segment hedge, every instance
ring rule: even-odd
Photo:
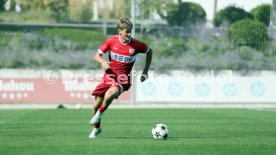
[[[229,6],[221,10],[217,13],[216,14],[214,20],[214,25],[217,27],[226,22],[229,22],[227,23],[231,24],[239,20],[246,19],[252,19],[254,18],[253,15],[245,11],[244,9],[236,7],[237,6]]]
[[[270,22],[270,18],[271,6],[270,4],[264,4],[259,6],[258,6],[252,9],[251,12],[251,13],[254,17],[254,19],[259,21],[263,23],[267,26],[269,26]]]
[[[168,10],[168,14],[166,18],[169,24],[169,25],[178,26],[188,25],[206,21],[206,13],[204,9],[198,4],[189,2],[184,2],[179,4],[175,4],[175,6],[171,6],[177,8]]]
[[[255,48],[258,48],[263,47],[268,39],[268,36],[266,26],[262,23],[254,20],[244,19],[246,20],[241,20],[234,23],[229,26],[227,30],[227,37],[237,45],[242,46],[247,46]]]

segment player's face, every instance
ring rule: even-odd
[[[118,30],[120,38],[122,42],[128,42],[131,36],[131,32],[129,30],[125,29],[120,29]]]

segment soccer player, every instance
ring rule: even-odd
[[[152,49],[144,43],[137,40],[131,37],[131,33],[133,25],[127,18],[121,18],[117,25],[118,35],[112,36],[105,41],[99,48],[97,53],[95,54],[94,59],[96,62],[100,63],[105,72],[100,84],[96,88],[91,95],[95,96],[95,103],[93,108],[94,110],[94,115],[90,121],[90,124],[94,126],[88,138],[96,138],[99,133],[101,133],[101,126],[100,128],[101,119],[105,111],[115,98],[118,98],[120,94],[129,89],[131,85],[131,71],[136,59],[136,55],[139,53],[143,53],[146,54],[146,59],[145,66],[143,70],[142,75],[140,79],[141,82],[145,81],[148,77],[148,71],[151,63],[152,57]],[[109,62],[102,58],[102,54],[108,53],[109,57]]]

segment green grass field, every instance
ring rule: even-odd
[[[64,110],[0,110],[0,155],[16,154],[37,155],[53,155],[57,154],[62,155],[75,154],[106,155],[129,155],[133,154],[150,155],[154,154],[165,155],[201,154],[206,155],[210,154],[227,155],[240,154],[244,155],[261,154],[275,154],[276,150],[276,109],[264,110],[236,109],[110,109],[105,113],[102,124],[103,132],[97,139],[87,139],[92,127],[88,123],[91,117],[91,110]],[[165,123],[169,128],[170,133],[168,140],[154,140],[151,136],[151,129],[155,123]]]

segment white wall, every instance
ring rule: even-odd
[[[272,72],[262,72],[257,75],[244,76],[237,74],[229,72],[230,73],[224,72],[225,73],[212,74],[196,73],[196,75],[188,74],[181,75],[174,74],[170,76],[165,77],[160,75],[156,78],[152,78],[144,83],[137,82],[137,101],[140,102],[196,102],[203,103],[214,102],[218,103],[233,102],[242,103],[240,102],[253,103],[261,103],[265,102],[269,103],[273,102],[276,103],[276,94],[275,96],[276,88],[276,73]],[[200,79],[198,75],[201,75]]]
[[[202,104],[207,103],[230,103],[276,103],[276,72],[265,71],[253,73],[245,76],[241,75],[236,72],[228,71],[221,72],[213,71],[200,72],[196,73],[187,71],[175,71],[170,74],[162,74],[151,71],[149,74],[149,79],[142,83],[139,81],[141,73],[137,73],[136,100],[141,103],[153,102],[164,103],[189,103],[193,102]],[[91,90],[95,88],[101,78],[103,71],[95,70],[58,70],[54,71],[46,70],[27,70],[5,69],[0,69],[0,103],[20,103],[18,102],[30,103],[34,102],[38,103],[42,102],[47,103],[59,102],[68,103],[77,102],[75,103],[90,102],[94,99],[90,97]],[[132,92],[128,91],[122,94],[119,99],[122,101],[130,101]],[[78,85],[66,85],[67,80],[72,80]],[[42,94],[49,94],[46,96]],[[86,82],[86,77],[88,81]]]

